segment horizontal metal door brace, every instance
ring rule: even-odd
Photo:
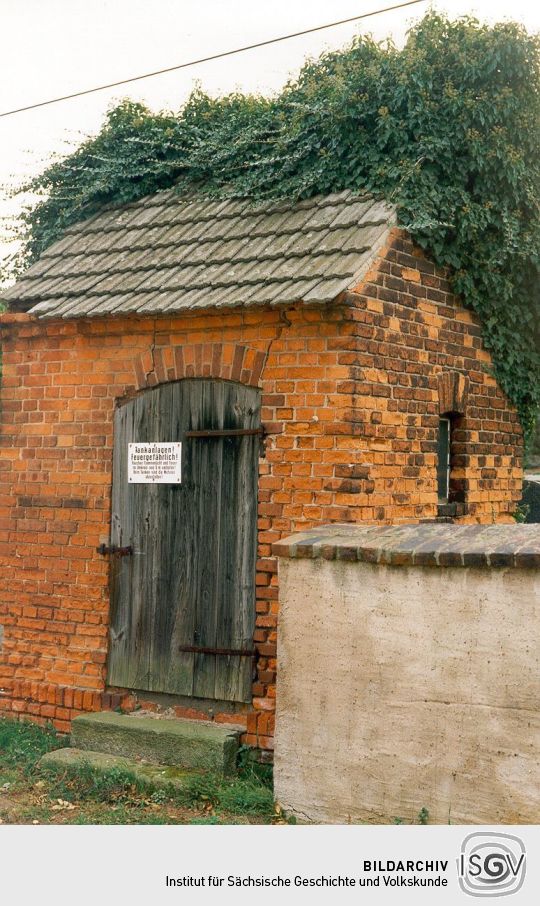
[[[263,427],[248,429],[228,429],[206,430],[199,430],[189,431],[185,433],[185,438],[206,438],[236,436],[253,436],[255,435],[264,436],[265,432]]]
[[[177,651],[182,652],[201,654],[207,654],[255,658],[257,654],[256,650],[252,649],[239,649],[217,648],[198,646],[178,646]]]

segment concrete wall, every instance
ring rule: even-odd
[[[317,559],[280,559],[279,570],[281,607],[278,640],[279,679],[277,694],[275,783],[277,800],[287,810],[312,820],[328,823],[413,821],[425,806],[433,823],[537,823],[540,819],[540,775],[538,767],[538,609],[540,601],[540,572],[536,569],[437,568]]]

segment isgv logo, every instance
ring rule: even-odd
[[[480,897],[496,897],[513,894],[521,888],[525,879],[526,865],[526,849],[520,838],[512,835],[500,833],[472,833],[464,839],[457,864],[460,888],[468,895]]]

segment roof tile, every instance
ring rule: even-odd
[[[394,215],[391,207],[366,195],[356,195],[347,191],[294,203],[288,200],[257,202],[245,199],[184,198],[171,189],[119,208],[108,210],[68,229],[65,236],[45,253],[3,297],[16,308],[31,311],[41,317],[99,317],[124,313],[170,313],[194,308],[291,304],[300,301],[315,304],[330,302],[348,286],[383,240]]]

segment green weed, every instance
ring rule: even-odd
[[[188,822],[191,825],[220,825],[221,822],[218,816],[214,815],[208,815],[194,818]]]
[[[273,792],[265,785],[260,782],[240,779],[221,784],[218,790],[218,805],[231,814],[271,815],[274,809]]]
[[[247,780],[258,781],[269,788],[273,788],[273,765],[259,762],[257,752],[248,746],[243,745],[239,747],[237,763],[239,777]]]
[[[527,519],[530,509],[530,504],[522,504],[518,503],[513,514],[513,519],[518,523],[526,523]]]
[[[269,816],[273,814],[273,797],[271,789],[256,778],[248,779],[239,778],[226,779],[216,774],[207,773],[203,774],[194,773],[185,777],[181,785],[150,791],[148,786],[128,770],[117,768],[99,771],[89,765],[66,768],[60,772],[56,769],[42,768],[43,775],[47,777],[49,795],[53,798],[74,802],[104,802],[127,805],[143,798],[148,804],[162,805],[168,802],[188,808],[198,808],[203,807],[216,808],[234,815],[250,815]]]
[[[202,805],[210,805],[215,806],[219,800],[219,789],[221,778],[217,775],[209,773],[207,774],[193,774],[186,777],[181,787],[175,788],[171,788],[171,797],[177,804],[189,807],[198,807]]]
[[[171,797],[174,802],[190,807],[205,805],[235,814],[264,815],[269,816],[273,811],[273,798],[272,791],[262,782],[256,778],[246,779],[241,777],[233,779],[225,779],[219,775],[209,774],[198,775],[194,774],[186,779],[181,788],[171,790]]]
[[[98,771],[90,765],[83,764],[60,772],[56,769],[43,768],[42,772],[47,778],[50,795],[55,798],[60,798],[72,802],[80,800],[102,802],[112,802],[131,801],[138,796],[144,795],[147,789],[130,771],[120,768],[112,768],[106,771]]]
[[[43,728],[30,722],[9,720],[5,718],[0,718],[0,767],[13,767],[25,773],[33,769],[39,760],[45,753],[66,745],[66,738],[59,737],[52,728]]]

